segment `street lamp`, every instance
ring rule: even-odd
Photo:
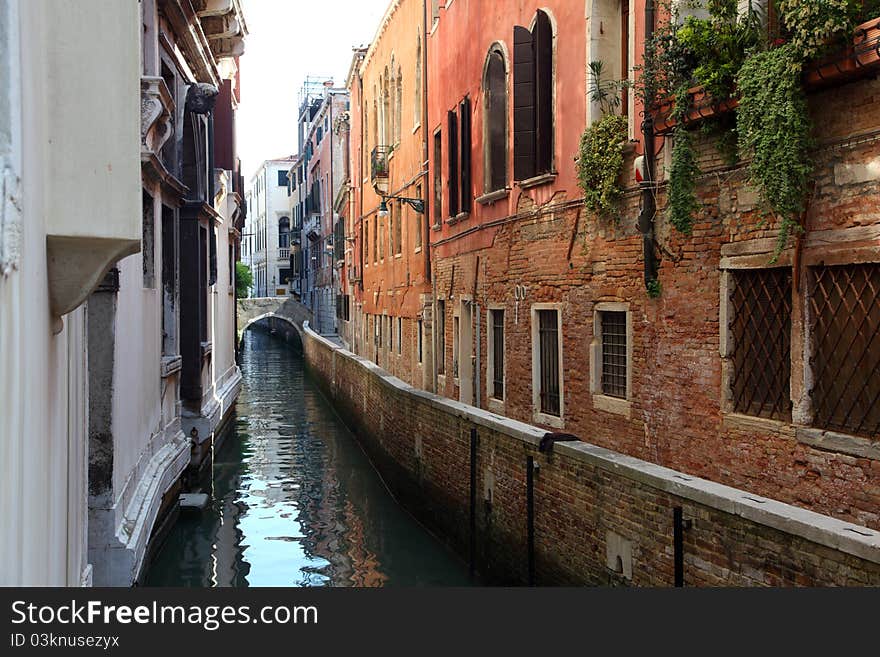
[[[383,195],[378,211],[378,216],[383,218],[388,216],[388,200],[397,200],[407,204],[416,212],[423,215],[425,211],[424,201],[422,199],[402,197],[400,196],[387,196]]]

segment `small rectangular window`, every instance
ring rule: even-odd
[[[283,170],[279,170],[277,173],[278,179],[278,187],[287,187],[289,183],[287,171]]]
[[[558,310],[552,309],[548,310],[538,310],[539,363],[540,371],[539,383],[540,411],[548,415],[559,416],[561,411],[559,373],[559,355]]]
[[[398,316],[397,321],[397,351],[398,355],[402,355],[402,318]]]
[[[438,300],[437,305],[437,319],[436,317],[438,350],[437,359],[437,371],[438,375],[445,375],[445,318],[446,314],[445,309],[445,300]]]
[[[454,316],[453,323],[453,377],[458,379],[459,373],[459,358],[460,336],[460,321],[459,316]]]
[[[627,386],[627,344],[626,311],[600,311],[602,346],[602,361],[601,384],[602,394],[625,399]]]
[[[417,360],[420,365],[423,361],[423,322],[420,318],[417,323]]]
[[[498,400],[504,400],[504,310],[500,309],[492,309],[490,313],[489,340],[490,338],[489,353],[492,360],[491,373],[491,396]]]

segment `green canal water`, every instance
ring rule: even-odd
[[[466,565],[396,503],[354,438],[304,370],[301,356],[280,340],[257,328],[245,333],[241,364],[244,382],[232,426],[215,455],[211,474],[203,483],[203,491],[212,494],[207,510],[184,510],[146,571],[146,586],[458,586],[471,584]]]

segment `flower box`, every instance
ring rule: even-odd
[[[723,114],[736,108],[739,102],[734,99],[730,99],[720,102],[715,102],[711,95],[707,93],[702,85],[688,89],[688,93],[691,99],[691,107],[685,119],[686,124],[694,123],[715,116]],[[672,131],[678,121],[673,115],[675,107],[675,96],[669,96],[660,102],[654,112],[655,134],[665,134]]]
[[[855,30],[852,44],[832,55],[823,58],[809,66],[805,72],[804,78],[806,85],[814,87],[850,78],[857,77],[863,70],[875,68],[880,62],[880,18],[875,18],[858,26]]]

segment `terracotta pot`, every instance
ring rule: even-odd
[[[854,48],[856,59],[861,66],[868,66],[876,64],[880,61],[880,18],[875,18],[857,27],[855,31],[854,42]]]
[[[737,107],[738,102],[732,99],[717,103],[705,90],[703,86],[689,88],[688,93],[691,98],[691,107],[685,119],[685,123],[692,123],[725,113]],[[655,132],[661,134],[668,132],[677,125],[677,121],[673,116],[675,105],[675,96],[668,96],[659,103],[655,111]]]

